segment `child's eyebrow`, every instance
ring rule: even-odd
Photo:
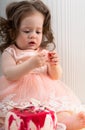
[[[34,27],[24,27],[20,28],[21,30],[24,29],[32,29]],[[44,28],[42,27],[38,27],[35,29],[41,30]]]

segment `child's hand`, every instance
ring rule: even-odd
[[[48,55],[48,62],[52,65],[57,65],[59,62],[59,58],[56,52],[52,51],[54,52],[49,52]]]
[[[36,68],[41,67],[45,65],[47,61],[46,54],[45,54],[41,52],[31,58],[30,59],[30,64],[34,67],[32,68]]]

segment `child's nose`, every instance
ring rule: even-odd
[[[36,38],[36,32],[34,31],[32,32],[31,32],[29,37],[32,38]]]

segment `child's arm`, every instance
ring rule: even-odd
[[[62,71],[61,67],[59,63],[59,59],[56,53],[55,52],[51,52],[50,54],[49,52],[48,59],[49,57],[48,66],[48,72],[49,76],[53,79],[60,79],[62,75]]]
[[[24,75],[28,73],[35,68],[39,67],[44,64],[44,60],[43,56],[39,54],[35,56],[32,57],[26,61],[25,61],[20,64],[16,64],[15,60],[14,59],[9,53],[5,52],[2,54],[2,70],[4,74],[8,80],[17,80]]]
[[[57,65],[48,65],[48,73],[52,79],[57,80],[61,78],[62,74],[62,70],[60,65],[59,64]]]

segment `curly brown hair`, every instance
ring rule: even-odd
[[[45,18],[44,20],[43,29],[43,37],[41,45],[41,47],[45,47],[44,48],[48,47],[48,45],[53,44],[52,49],[56,48],[55,47],[54,38],[53,33],[51,27],[51,16],[50,12],[48,8],[42,1],[38,0],[30,0],[32,1],[27,1],[13,2],[8,5],[6,9],[6,13],[7,19],[0,17],[0,45],[1,43],[0,47],[0,51],[3,52],[3,50],[12,44],[15,44],[15,40],[18,34],[19,30],[20,23],[22,19],[25,15],[25,14],[30,13],[30,14],[36,10],[43,14]]]

